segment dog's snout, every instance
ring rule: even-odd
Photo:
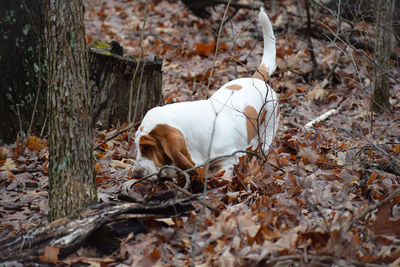
[[[132,172],[132,177],[135,178],[142,178],[144,174],[144,171],[140,169],[134,169]]]

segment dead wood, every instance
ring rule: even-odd
[[[349,231],[351,228],[368,214],[373,211],[377,209],[383,205],[389,202],[395,198],[396,196],[400,195],[400,190],[399,188],[393,192],[384,199],[381,201],[376,203],[369,206],[362,212],[353,218],[353,219],[349,224],[347,227],[346,231]]]
[[[209,18],[211,14],[210,13],[207,9],[209,7],[213,7],[216,5],[229,5],[237,10],[238,9],[245,9],[258,10],[261,6],[245,4],[235,2],[231,2],[226,0],[205,0],[201,1],[195,0],[181,0],[187,8],[193,12],[196,16],[203,18]]]
[[[162,85],[162,59],[156,56],[154,61],[122,56],[122,48],[114,42],[110,43],[96,42],[89,45],[90,79],[92,83],[91,91],[92,95],[93,111],[93,123],[97,126],[109,127],[124,122],[130,122],[134,118],[129,118],[129,107],[137,112],[135,120],[141,119],[148,110],[163,103],[163,98],[161,89]],[[130,101],[130,97],[131,87],[133,94]]]
[[[94,150],[98,149],[99,148],[106,143],[111,140],[128,131],[138,126],[141,121],[138,122],[132,125],[132,123],[125,127],[117,131],[112,135],[106,138],[100,143],[95,145]]]
[[[337,264],[341,266],[364,266],[366,264],[358,261],[342,259],[338,257],[336,257],[325,255],[309,255],[305,253],[304,254],[288,255],[278,256],[274,257],[266,258],[259,262],[258,264],[264,266],[264,265],[269,266],[282,266],[299,265],[299,263],[303,263],[303,265],[307,265],[307,263],[314,266],[328,266]],[[380,265],[371,264],[367,266],[382,266]]]
[[[304,0],[305,7],[307,16],[307,32],[306,37],[307,41],[308,49],[310,53],[310,58],[312,63],[313,69],[312,76],[312,80],[316,80],[318,76],[318,63],[317,63],[311,38],[311,17],[309,4],[308,0]]]
[[[120,244],[119,239],[132,232],[137,233],[147,231],[146,220],[154,218],[162,218],[180,216],[193,209],[191,201],[178,199],[179,200],[170,200],[161,204],[153,204],[121,203],[97,203],[91,204],[87,207],[79,210],[69,217],[57,220],[45,226],[33,229],[16,237],[9,238],[0,242],[0,261],[10,261],[14,260],[26,262],[32,261],[37,262],[39,256],[44,254],[45,247],[50,247],[59,248],[58,259],[62,259],[69,255],[83,245],[96,247],[100,252],[107,253],[111,253],[118,249]]]

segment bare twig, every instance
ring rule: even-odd
[[[214,138],[216,122],[219,112],[214,108],[214,104],[211,100],[211,105],[216,115],[214,120],[211,134],[210,139],[210,143],[208,149],[207,158],[205,166],[206,166],[204,178],[204,183],[203,196],[204,198],[207,192],[208,174],[210,159],[211,150]],[[190,266],[195,266],[195,251],[194,247],[196,242],[195,241],[197,235],[198,227],[205,211],[203,207],[195,222],[191,238],[190,256]],[[212,67],[208,81],[206,91],[206,95],[209,96],[209,88],[212,76],[214,72],[216,59],[217,57],[219,45],[219,41],[222,29],[223,24],[221,24],[218,32]],[[231,1],[231,0],[226,4],[226,8],[223,16],[222,21],[224,21],[228,11]]]
[[[41,48],[39,49],[38,50],[38,84],[36,92],[36,96],[33,110],[32,112],[31,119],[28,130],[27,135],[28,136],[29,136],[32,128],[35,116],[37,109],[40,94],[41,86],[42,88],[41,77],[42,72],[41,63],[42,60],[41,55],[41,49],[42,45],[40,37],[38,46]]]
[[[388,158],[390,159],[390,161],[389,163],[394,170],[398,173],[400,172],[400,160],[397,158],[391,155],[386,151],[382,148],[377,145],[375,141],[370,140],[374,148],[378,150]]]
[[[128,116],[127,120],[129,124],[133,118],[133,122],[136,118],[136,115],[138,103],[138,99],[140,94],[141,86],[141,82],[143,74],[145,62],[142,60],[144,56],[144,52],[142,44],[143,38],[143,34],[146,23],[148,16],[148,9],[147,0],[146,1],[144,19],[142,26],[140,30],[140,37],[139,44],[141,51],[141,52],[140,56],[138,61],[137,59],[137,63],[135,71],[131,81],[130,88],[129,99]],[[142,64],[142,71],[139,82],[139,86],[138,91],[136,95],[135,106],[134,115],[132,118],[132,107],[133,87],[134,81],[137,75],[138,70],[141,62]]]
[[[260,155],[252,151],[242,150],[238,150],[230,154],[217,157],[214,158],[206,162],[185,170],[182,170],[174,166],[166,165],[161,168],[158,172],[147,175],[140,179],[136,181],[129,186],[129,188],[146,180],[154,176],[158,177],[161,175],[161,171],[168,168],[179,170],[182,174],[183,172],[187,173],[191,173],[190,172],[202,167],[206,166],[206,165],[219,160],[231,157],[239,153],[244,153],[249,154],[258,158],[261,159]],[[285,173],[285,171],[281,168],[270,163],[269,163],[271,166]],[[126,131],[130,129],[122,129]],[[115,137],[117,134],[112,135]],[[101,146],[101,144],[97,146],[95,147]]]
[[[111,136],[105,139],[99,144],[97,144],[94,148],[94,150],[98,149],[100,147],[104,144],[120,135],[121,134],[134,128],[142,122],[140,121],[133,124],[131,124],[124,128],[117,131]]]
[[[151,36],[156,38],[163,42],[167,45],[175,48],[179,48],[185,50],[189,50],[189,49],[181,45],[177,44],[171,43],[163,38],[160,34],[149,32],[143,32],[141,31],[138,33],[134,31],[135,36],[140,36],[142,33],[142,36]]]
[[[221,24],[218,31],[216,45],[214,53],[214,55],[212,67],[208,80],[206,91],[206,95],[209,96],[209,89],[212,77],[214,73],[215,65],[219,48],[219,42],[223,24],[221,22]],[[231,1],[232,0],[228,0],[230,1],[228,2],[223,16],[222,21],[225,21],[225,18],[227,14]]]
[[[183,174],[186,180],[185,186],[184,186],[183,190],[188,190],[190,183],[190,178],[188,172],[181,169],[175,166],[166,165],[168,166],[163,166],[159,171],[159,175],[161,175],[162,171],[165,169],[172,169],[179,173]]]
[[[325,89],[325,88],[329,83],[333,77],[336,67],[337,69],[338,64],[340,61],[345,52],[345,49],[341,49],[340,55],[337,58],[335,62],[335,63],[332,68],[328,74],[323,80],[323,81],[319,83],[315,86],[311,92],[315,91],[313,90],[318,90]],[[339,46],[338,48],[340,49]]]
[[[323,263],[323,262],[330,263],[334,263],[340,261],[344,264],[346,265],[350,265],[351,264],[357,266],[369,266],[371,267],[380,266],[382,265],[372,264],[367,264],[360,262],[352,260],[343,259],[330,256],[323,256],[307,254],[307,258],[310,262],[311,261]],[[265,260],[265,262],[259,262],[261,263],[265,263],[262,265],[267,265],[282,262],[282,263],[290,261],[300,261],[305,260],[305,255],[303,254],[300,254],[296,255],[288,255],[272,257],[268,259]],[[282,266],[284,265],[283,263]]]
[[[134,113],[132,119],[133,120],[129,120],[129,122],[131,121],[133,122],[136,120],[137,116],[138,105],[139,101],[139,97],[141,92],[142,82],[143,75],[144,73],[145,62],[143,59],[142,63],[142,67],[139,80],[138,83],[138,88],[136,96],[135,105]],[[141,58],[143,58],[143,52],[142,50]],[[132,87],[131,88],[132,90]]]
[[[44,134],[43,135],[45,127],[47,122],[48,114],[46,114],[45,120],[44,120],[40,134],[40,136],[43,136]]]
[[[307,17],[307,37],[308,49],[310,53],[310,58],[312,62],[313,68],[313,72],[312,79],[315,80],[317,79],[318,75],[318,65],[314,52],[314,48],[312,43],[311,34],[311,18],[309,4],[309,0],[304,0]]]
[[[47,171],[42,168],[23,168],[19,169],[14,169],[9,171],[14,174],[18,174],[26,172],[31,173],[41,172],[46,175],[47,175]]]
[[[194,200],[198,202],[202,205],[206,207],[212,211],[217,214],[219,214],[219,210],[211,206],[204,201],[200,199],[195,195],[182,188],[175,184],[167,181],[168,182],[165,182],[166,185],[172,187],[176,190],[187,196],[190,200]]]
[[[230,18],[230,23],[233,39],[232,37],[233,49],[234,62],[235,72],[235,76],[236,80],[238,78],[237,65],[237,58],[236,43],[236,39],[233,37],[235,37],[233,25],[232,21]]]
[[[226,20],[221,21],[222,26],[225,25],[229,20],[231,23],[232,18],[238,13],[239,9],[237,8],[235,8],[233,12],[227,17],[229,18],[224,19]]]
[[[187,189],[187,188],[190,184],[190,178],[188,174],[191,171],[195,169],[194,167],[186,170],[183,170],[175,166],[167,165],[163,165],[158,171],[158,172],[147,175],[128,186],[129,188],[146,180],[154,176],[159,177],[161,176],[163,170],[168,169],[172,169],[179,173],[183,174],[184,175],[186,180],[186,184],[184,188]]]
[[[374,59],[370,56],[364,51],[355,47],[351,41],[345,36],[340,36],[335,33],[329,26],[320,21],[317,22],[323,26],[323,27],[328,29],[331,35],[332,35],[338,40],[345,45],[355,51],[360,53],[371,62],[371,63],[376,64],[377,67],[383,71],[385,75],[387,75],[398,83],[400,83],[400,80],[396,77],[389,71],[382,66]],[[369,50],[366,48],[365,48],[365,49]]]
[[[386,198],[379,202],[369,206],[362,212],[358,215],[349,223],[347,231],[348,231],[352,228],[355,223],[359,223],[357,222],[362,219],[369,213],[377,209],[383,205],[387,203],[393,199],[397,196],[400,195],[400,188],[399,188],[393,192],[388,196]]]

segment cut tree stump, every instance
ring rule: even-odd
[[[152,219],[174,217],[183,215],[194,209],[190,200],[184,199],[172,199],[161,204],[114,203],[95,203],[79,210],[69,217],[57,220],[45,226],[34,229],[15,237],[9,238],[0,242],[0,263],[14,261],[26,263],[38,263],[39,260],[46,261],[45,257],[40,257],[46,254],[45,250],[50,249],[56,252],[55,261],[63,259],[82,246],[86,246],[95,247],[100,253],[109,255],[119,248],[121,239],[125,237],[132,232],[136,234],[142,232],[147,232],[147,222]]]
[[[89,59],[90,79],[92,83],[93,122],[95,127],[109,127],[112,125],[117,126],[121,123],[141,120],[146,112],[153,107],[164,103],[161,89],[162,85],[162,59],[156,56],[154,61],[122,56],[122,48],[118,43],[113,41],[109,44],[104,42],[95,42],[89,45]]]
[[[5,1],[0,3],[0,22],[5,27],[0,27],[0,35],[7,39],[0,50],[0,54],[4,67],[0,69],[0,144],[14,142],[19,131],[36,135],[47,134],[45,122],[48,121],[48,113],[46,108],[47,90],[46,74],[42,64],[45,60],[43,40],[42,5],[29,2],[23,5],[21,1]],[[90,85],[93,111],[93,120],[94,126],[110,127],[112,125],[117,126],[121,123],[141,120],[148,110],[155,106],[163,104],[162,88],[162,59],[156,56],[154,61],[122,56],[122,47],[116,42],[107,43],[103,42],[96,42],[89,45],[89,73],[92,84]],[[6,14],[14,14],[9,19],[5,22]],[[131,106],[131,120],[127,117]]]

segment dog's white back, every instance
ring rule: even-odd
[[[275,39],[271,24],[265,12],[261,10],[259,16],[263,31],[264,43],[264,52],[260,66],[251,78],[242,78],[231,81],[224,85],[207,100],[177,103],[154,108],[149,111],[144,118],[135,136],[135,143],[138,151],[134,169],[136,176],[146,175],[157,172],[162,165],[173,165],[182,169],[187,169],[196,165],[203,164],[207,160],[231,154],[236,151],[245,150],[250,147],[263,149],[267,153],[274,138],[279,122],[279,115],[278,100],[276,94],[266,83],[276,67],[276,54]],[[228,178],[232,176],[233,165],[237,163],[239,154],[213,163],[213,167],[225,171],[224,177]]]

